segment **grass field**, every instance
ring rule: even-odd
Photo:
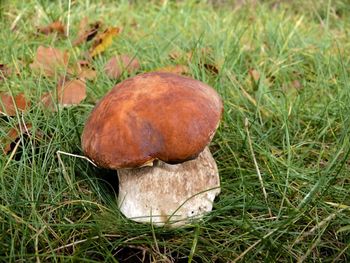
[[[12,117],[0,117],[0,136],[5,139],[7,131],[21,123],[32,123],[31,136],[23,136],[7,155],[0,155],[0,261],[5,262],[102,262],[286,262],[350,262],[350,55],[350,7],[346,1],[326,0],[314,1],[265,1],[261,3],[240,4],[233,1],[129,1],[30,1],[0,1],[0,63],[18,69],[18,73],[0,81],[0,91],[23,92],[32,102],[30,110]],[[104,75],[103,67],[110,56],[126,52],[137,57],[141,65],[140,73],[176,64],[187,65],[193,78],[208,83],[220,93],[226,106],[223,119],[211,147],[221,175],[222,192],[215,202],[213,212],[188,227],[176,229],[158,228],[129,221],[118,212],[116,201],[116,173],[95,168],[85,160],[63,154],[57,155],[57,150],[82,156],[80,137],[85,121],[95,102],[117,82]],[[41,95],[56,86],[57,78],[51,79],[35,73],[29,67],[39,45],[65,49],[78,58],[88,49],[88,43],[73,48],[72,41],[77,34],[79,22],[85,15],[92,21],[101,20],[104,25],[123,27],[122,31],[104,53],[96,57],[92,63],[98,74],[95,80],[87,82],[87,98],[78,106],[59,109],[56,113],[44,109],[37,103]],[[47,36],[36,33],[38,26],[45,25],[58,19],[69,27],[69,36],[65,38],[52,34]],[[174,59],[168,56],[174,52],[181,55]],[[188,52],[192,53],[191,59],[185,58]],[[120,80],[127,78],[125,73]]]

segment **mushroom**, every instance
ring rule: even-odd
[[[135,76],[120,83],[104,96],[94,108],[87,121],[82,134],[82,146],[84,153],[98,165],[105,168],[118,170],[119,186],[118,204],[121,211],[126,217],[139,222],[151,222],[157,225],[172,224],[177,226],[185,224],[192,218],[198,218],[207,212],[211,211],[214,199],[220,192],[220,183],[217,166],[207,146],[210,142],[219,124],[223,108],[221,99],[215,90],[202,82],[186,77],[170,73],[152,72]]]

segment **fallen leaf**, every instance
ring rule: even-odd
[[[11,149],[11,143],[15,142],[19,136],[20,134],[17,129],[13,128],[8,131],[8,132],[5,139],[2,140],[2,144],[4,144],[3,151],[5,155],[9,153]]]
[[[78,77],[81,78],[89,80],[92,80],[96,78],[97,74],[94,68],[92,67],[91,66],[89,62],[85,60],[82,60],[77,63],[78,65]]]
[[[140,67],[139,61],[134,57],[131,57],[127,55],[118,55],[120,56],[115,56],[110,59],[106,64],[104,68],[105,72],[109,78],[116,79],[118,79],[124,71],[128,71],[126,72],[131,73],[134,71],[138,70]]]
[[[62,35],[65,35],[65,26],[61,23],[63,22],[58,21],[55,21],[50,24],[46,26],[43,26],[38,28],[38,32],[43,34],[48,35],[52,33],[58,33]]]
[[[6,65],[4,64],[0,64],[0,81],[3,80],[12,74],[12,70]]]
[[[53,96],[52,92],[45,92],[41,97],[41,102],[45,108],[49,109],[51,111],[56,111],[55,103],[54,98],[54,94]]]
[[[13,156],[15,155],[17,150],[21,148],[21,145],[25,144],[27,142],[26,138],[31,138],[31,145],[34,146],[41,140],[44,138],[44,134],[41,130],[37,129],[36,129],[34,133],[33,125],[30,123],[21,123],[16,125],[16,127],[10,128],[7,133],[5,137],[1,138],[0,139],[0,144],[2,145],[2,149],[4,154],[8,154],[10,152],[14,152],[10,155],[15,159],[19,157],[17,156]],[[20,144],[20,139],[21,139],[24,138],[24,141]]]
[[[57,88],[57,94],[58,102],[61,106],[65,107],[75,105],[77,105],[86,98],[86,86],[85,81],[84,81],[80,79],[69,80],[65,80],[63,77],[59,82]]]
[[[249,69],[248,73],[250,76],[254,81],[254,82],[258,82],[260,78],[260,74],[259,71],[258,71],[254,69]]]
[[[203,66],[204,68],[213,74],[215,74],[215,75],[219,73],[219,70],[217,66],[213,64],[208,63],[204,63]]]
[[[15,116],[16,114],[16,108],[21,111],[25,111],[30,106],[30,102],[25,99],[24,93],[20,93],[14,97],[13,98],[10,94],[3,92],[1,93],[0,94],[0,113],[5,115],[8,116]]]
[[[11,150],[11,144],[17,141],[21,136],[21,134],[24,134],[29,135],[29,132],[32,127],[32,124],[28,123],[23,124],[19,125],[15,128],[11,128],[7,133],[6,137],[1,140],[1,143],[4,145],[3,150],[3,151],[5,155],[9,153]]]
[[[41,97],[41,102],[43,106],[51,111],[57,111],[56,104],[61,106],[66,107],[77,105],[86,98],[86,85],[84,80],[78,79],[68,80],[65,78],[61,78],[58,83],[56,90],[56,92],[45,92]]]
[[[106,50],[112,43],[113,37],[119,34],[120,30],[121,32],[120,28],[116,27],[112,27],[107,29],[103,32],[97,35],[90,50],[90,56],[93,57],[100,54]]]
[[[155,71],[161,72],[165,72],[177,74],[182,75],[186,75],[190,74],[190,70],[188,66],[184,65],[175,65],[173,66],[169,66],[161,68],[159,68]]]
[[[73,41],[73,45],[76,46],[81,44],[84,42],[90,41],[91,40],[96,36],[101,25],[101,22],[98,21],[94,23],[90,24],[88,24],[88,17],[84,17],[80,22],[78,34],[77,38]]]
[[[291,83],[292,87],[296,89],[301,89],[302,87],[302,85],[300,81],[298,80],[293,80]]]
[[[32,64],[29,65],[31,69],[36,71],[40,71],[47,76],[55,76],[56,72],[62,70],[67,71],[69,56],[67,52],[51,47],[47,47],[39,46],[37,50],[37,53]]]

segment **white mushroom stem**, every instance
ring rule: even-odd
[[[128,218],[138,222],[150,223],[161,226],[165,224],[171,224],[171,226],[180,226],[185,224],[194,218],[199,218],[208,212],[212,210],[214,198],[220,193],[220,181],[217,166],[208,148],[206,148],[196,159],[175,165],[169,165],[159,160],[153,167],[145,167],[133,169],[126,169],[118,170],[119,182],[119,189],[118,204],[122,213]]]

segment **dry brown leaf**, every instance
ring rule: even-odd
[[[40,71],[47,76],[55,76],[56,72],[62,70],[67,71],[68,64],[69,60],[69,56],[67,52],[51,47],[47,47],[39,46],[37,50],[37,53],[32,64],[29,65],[31,69],[36,71]]]
[[[7,65],[3,64],[0,63],[0,81],[3,80],[12,74],[12,71]]]
[[[97,74],[93,67],[92,68],[90,64],[88,61],[84,60],[79,60],[77,64],[77,72],[78,77],[83,79],[92,80],[96,78]]]
[[[57,94],[58,102],[61,106],[66,107],[68,106],[77,105],[86,98],[86,82],[80,79],[69,80],[65,80],[63,77],[59,82],[57,88]]]
[[[77,105],[86,98],[86,85],[84,80],[80,79],[67,80],[66,78],[61,78],[58,83],[56,90],[56,92],[45,92],[41,97],[41,102],[44,107],[51,111],[57,111],[56,104],[61,106],[66,107]]]
[[[20,93],[14,97],[13,97],[9,94],[5,92],[1,92],[0,95],[0,113],[5,115],[8,116],[14,116],[16,115],[16,108],[18,109],[17,110],[24,111],[30,107],[30,102],[25,99],[24,93]]]
[[[161,68],[159,68],[155,71],[161,72],[165,72],[177,74],[182,75],[186,75],[190,74],[190,70],[188,66],[184,65],[172,65],[174,66],[169,66]]]
[[[20,124],[19,124],[15,127],[9,129],[5,137],[0,139],[0,144],[2,145],[3,153],[7,154],[11,151],[15,151],[18,149],[17,145],[19,138],[20,140],[22,136],[25,137],[33,137],[34,140],[31,142],[35,143],[44,137],[44,133],[40,130],[36,129],[35,134],[34,136],[33,131],[33,125],[30,123],[22,123]]]
[[[301,89],[302,87],[302,85],[300,81],[298,80],[293,80],[291,83],[292,87],[296,89]]]
[[[105,72],[109,78],[116,79],[118,79],[124,71],[127,71],[129,74],[139,69],[140,68],[140,64],[139,62],[135,57],[131,57],[127,55],[119,55],[111,58],[106,64],[104,68]]]
[[[51,111],[56,111],[55,103],[54,98],[54,94],[53,96],[52,92],[45,92],[41,97],[41,102],[45,108],[49,109]]]
[[[90,41],[91,40],[96,36],[101,25],[101,22],[98,21],[93,23],[89,25],[88,22],[88,18],[86,17],[84,17],[80,22],[78,34],[77,38],[73,41],[73,45],[76,46],[81,44],[84,42]]]
[[[11,143],[15,142],[20,135],[18,129],[12,128],[8,131],[6,138],[5,137],[2,141],[2,144],[4,144],[3,151],[5,155],[9,153],[11,149]]]
[[[205,63],[204,62],[203,67],[211,73],[216,75],[217,74],[219,73],[219,70],[217,66],[213,64],[208,63]]]
[[[106,50],[112,43],[113,37],[117,35],[118,35],[121,30],[121,29],[117,27],[113,27],[107,29],[103,32],[97,35],[93,43],[92,47],[89,52],[91,57],[93,57],[100,54]]]
[[[58,33],[62,35],[65,35],[65,27],[62,23],[62,22],[59,21],[55,21],[50,24],[46,26],[43,26],[38,28],[38,32],[47,35],[53,33]]]
[[[31,128],[32,128],[32,124],[28,123],[26,123],[26,124],[18,126],[15,128],[11,128],[7,133],[6,137],[1,140],[1,144],[5,146],[3,146],[3,151],[5,155],[9,153],[11,150],[11,144],[21,137],[21,134],[26,134],[28,135]]]
[[[255,69],[249,69],[248,73],[250,76],[254,81],[254,82],[258,82],[260,78],[260,74],[259,71],[258,71]]]

